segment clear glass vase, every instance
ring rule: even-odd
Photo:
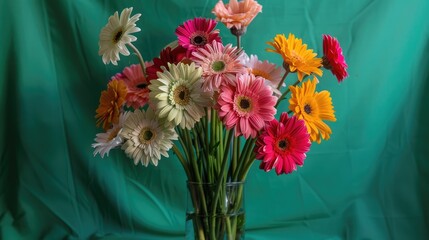
[[[207,183],[187,182],[188,192],[186,215],[186,240],[233,240],[244,239],[245,227],[244,189],[244,182],[226,182],[219,185],[212,183]]]

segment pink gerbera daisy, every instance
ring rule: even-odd
[[[185,22],[177,28],[175,32],[178,38],[178,42],[180,45],[188,50],[188,52],[191,52],[198,48],[202,47],[208,43],[210,43],[213,41],[221,42],[219,35],[219,30],[214,30],[217,24],[216,20],[205,18],[195,18]]]
[[[256,77],[252,74],[247,73],[243,74],[237,74],[235,83],[225,83],[221,85],[217,103],[218,105],[219,115],[228,130],[234,128],[236,137],[242,135],[247,139],[249,136],[256,137],[258,131],[262,129],[267,121],[271,121],[274,117],[276,110],[275,106],[277,98],[272,95],[272,89],[268,86],[264,84],[264,78],[260,77]]]
[[[203,67],[203,74],[202,76],[204,80],[203,87],[203,91],[216,91],[219,87],[223,81],[233,82],[237,73],[242,73],[246,72],[246,68],[240,61],[241,56],[242,52],[236,47],[232,47],[232,45],[228,44],[225,46],[219,42],[214,41],[210,44],[207,44],[204,48],[200,48],[196,51],[192,53],[193,57],[192,60],[199,66]]]
[[[123,72],[116,74],[113,78],[119,79],[123,80],[127,87],[126,105],[135,109],[145,106],[149,99],[149,90],[148,88],[149,82],[144,75],[141,66],[137,64],[130,65],[132,66],[124,68]]]
[[[343,55],[342,49],[337,39],[329,35],[323,35],[323,50],[324,54],[323,58],[323,65],[326,69],[330,69],[333,74],[335,75],[338,80],[338,82],[342,82],[348,75],[347,70],[346,70],[348,66]]]
[[[293,115],[290,119],[286,113],[282,113],[279,122],[275,119],[266,124],[262,132],[258,138],[255,147],[256,159],[262,160],[262,161],[259,167],[267,172],[274,168],[277,174],[279,175],[283,173],[288,174],[295,170],[297,165],[302,166],[306,157],[306,152],[308,152],[311,146],[310,137],[304,122]]]
[[[177,64],[183,60],[186,59],[187,54],[186,53],[186,49],[179,45],[173,48],[169,46],[161,50],[160,55],[160,56],[153,59],[153,65],[149,67],[146,69],[147,75],[148,80],[157,79],[157,73],[161,71],[162,73],[162,68],[160,67],[166,67],[167,71],[168,69],[168,63],[175,64]]]

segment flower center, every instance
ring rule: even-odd
[[[184,106],[188,104],[190,99],[190,92],[188,88],[182,85],[176,88],[173,93],[173,98],[175,103],[180,105]]]
[[[145,89],[148,85],[145,83],[141,83],[135,86],[140,89]]]
[[[142,129],[138,137],[140,141],[140,143],[144,144],[148,144],[149,143],[155,138],[156,134],[156,133],[151,130],[151,129],[147,127]]]
[[[242,96],[237,99],[237,104],[239,111],[247,113],[251,111],[252,107],[252,103],[250,99],[249,98],[245,96]]]
[[[213,71],[218,72],[223,71],[225,67],[225,63],[222,61],[215,61],[214,63],[213,61],[212,67]]]
[[[270,74],[262,70],[256,69],[252,69],[252,73],[256,76],[259,76],[264,78],[268,80],[270,79]]]
[[[282,139],[277,142],[277,147],[282,150],[284,150],[288,147],[289,143],[288,143],[287,139]]]
[[[310,114],[311,114],[312,110],[310,105],[308,104],[307,103],[304,107],[304,109],[305,113]]]
[[[119,42],[121,40],[123,33],[122,29],[118,31],[115,36],[113,40],[115,44]]]
[[[199,35],[197,35],[191,38],[191,43],[192,45],[201,46],[206,44],[207,42],[207,40],[205,36]]]

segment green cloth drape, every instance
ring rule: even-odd
[[[129,64],[136,63],[137,58],[122,56],[118,66],[104,65],[98,55],[98,34],[110,15],[127,7],[134,6],[133,13],[143,13],[137,24],[141,29],[136,44],[147,61],[156,56],[161,48],[175,39],[174,30],[179,24],[193,17],[214,17],[210,12],[217,0],[139,0],[0,0],[0,137],[0,239],[182,239],[185,225],[185,175],[175,156],[160,161],[158,167],[135,166],[120,150],[111,151],[108,158],[93,157],[91,145],[97,131],[94,116],[100,94],[110,77]],[[327,0],[323,1],[301,0],[258,0],[264,9],[250,25],[242,43],[247,52],[281,65],[280,56],[264,50],[277,33],[293,33],[322,56],[322,34],[331,34],[340,40],[348,64],[350,77],[339,85],[329,71],[325,71],[317,88],[330,90],[338,122],[328,123],[333,131],[331,139],[320,144],[314,143],[303,167],[289,175],[276,176],[274,171],[266,173],[258,169],[257,163],[251,168],[246,187],[247,239],[398,239],[429,239],[429,109],[426,105],[429,101],[429,23],[427,16],[429,4],[428,0]],[[228,31],[219,23],[224,42],[234,42]]]

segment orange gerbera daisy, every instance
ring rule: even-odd
[[[258,13],[262,11],[262,6],[254,0],[244,0],[239,2],[236,0],[230,0],[228,4],[224,4],[222,0],[219,0],[215,6],[212,12],[216,16],[216,20],[217,20],[225,24],[228,29],[235,28],[235,30],[241,30],[245,31],[245,29],[251,22],[255,18]]]
[[[290,72],[297,72],[298,78],[301,81],[305,75],[316,74],[322,77],[322,71],[320,68],[322,65],[322,58],[316,58],[317,54],[311,49],[307,49],[307,45],[302,43],[302,39],[297,38],[292,34],[290,33],[287,39],[284,34],[277,34],[273,41],[267,43],[275,49],[267,48],[266,50],[269,52],[273,52],[277,53],[281,55],[283,59],[285,67],[288,66]]]
[[[289,107],[299,119],[304,119],[308,131],[310,135],[311,141],[320,143],[321,139],[328,140],[332,131],[330,128],[323,120],[336,121],[333,108],[330,92],[325,90],[320,92],[316,92],[316,85],[318,81],[315,76],[313,80],[305,81],[301,87],[297,86],[291,86],[289,87],[292,93],[289,103],[290,103]]]
[[[106,130],[110,128],[111,124],[117,124],[119,121],[119,116],[121,112],[121,108],[125,102],[125,100],[127,93],[127,88],[125,83],[121,80],[113,79],[108,84],[107,90],[102,91],[99,102],[100,102],[98,107],[96,111],[97,125],[99,127],[102,123],[102,128]]]

